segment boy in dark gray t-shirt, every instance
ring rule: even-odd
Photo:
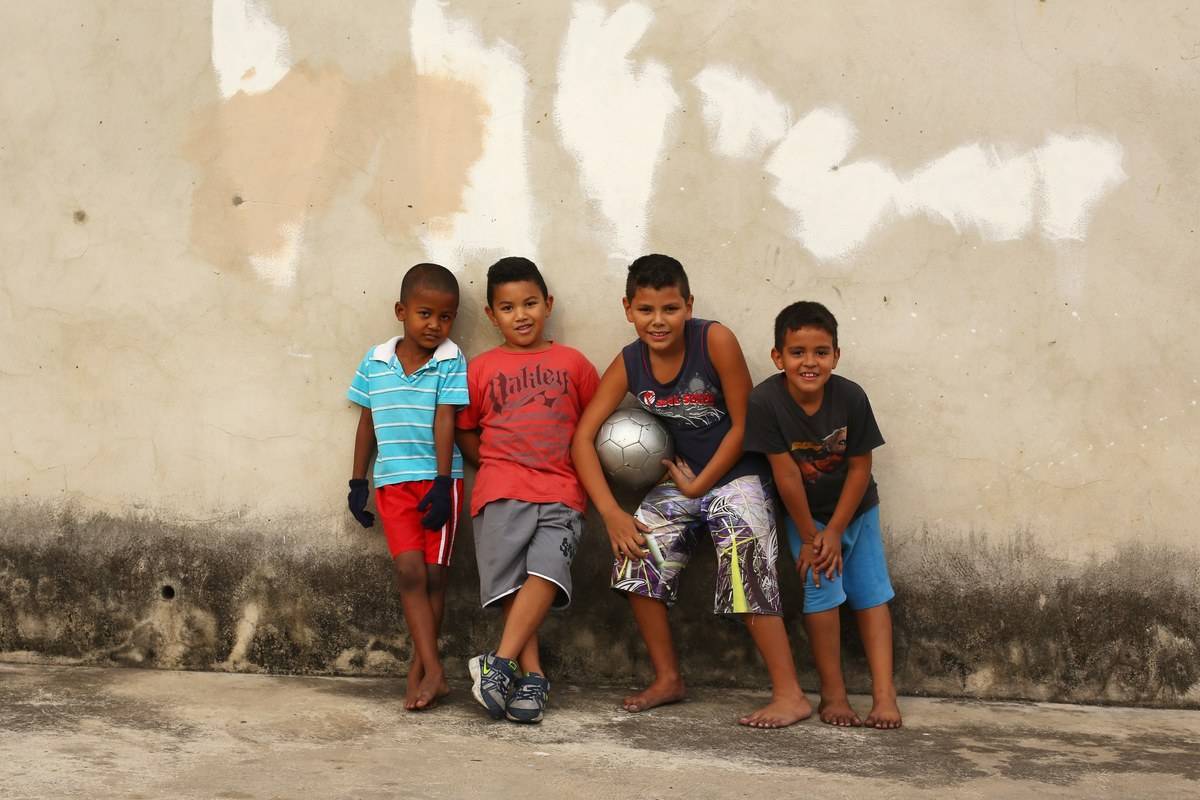
[[[744,449],[766,454],[788,515],[787,532],[805,588],[805,622],[821,684],[820,718],[828,724],[892,729],[902,726],[893,680],[892,627],[888,603],[894,596],[883,551],[878,509],[879,495],[871,471],[871,451],[884,443],[865,392],[854,382],[833,374],[839,358],[836,318],[820,303],[804,301],[787,306],[776,318],[772,359],[781,373],[764,380],[750,392]],[[872,676],[874,704],[864,723],[849,705],[841,668],[839,606],[847,602],[855,612]]]

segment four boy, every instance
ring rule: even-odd
[[[536,265],[524,258],[503,258],[488,270],[486,312],[504,342],[466,365],[448,336],[459,302],[453,275],[437,265],[419,264],[406,274],[396,312],[405,334],[367,352],[348,395],[361,409],[349,506],[362,525],[371,526],[365,477],[371,453],[378,446],[375,470],[376,502],[397,568],[402,604],[414,645],[405,708],[425,709],[447,690],[435,643],[444,605],[445,577],[462,500],[459,450],[479,468],[471,499],[482,605],[501,607],[506,621],[496,649],[469,660],[473,695],[492,717],[527,723],[541,721],[550,689],[539,659],[537,630],[551,607],[566,607],[572,595],[570,566],[579,544],[588,495],[607,527],[613,557],[612,588],[626,595],[655,670],[653,683],[623,700],[625,711],[637,712],[683,699],[686,693],[666,614],[677,597],[680,573],[703,534],[712,535],[717,554],[716,612],[741,615],[767,667],[774,690],[770,704],[738,720],[752,727],[784,727],[813,713],[799,685],[781,613],[773,494],[777,487],[789,517],[786,525],[805,588],[805,622],[821,683],[820,719],[835,726],[863,724],[848,704],[840,667],[838,606],[846,601],[856,610],[873,677],[875,703],[864,724],[882,728],[901,726],[891,671],[890,585],[882,551],[869,451],[883,443],[862,389],[832,373],[839,354],[834,317],[818,303],[795,303],[778,316],[772,357],[781,372],[754,388],[738,340],[720,323],[692,318],[692,297],[683,265],[666,255],[647,255],[631,264],[623,304],[638,337],[611,362],[601,379],[582,353],[543,337],[554,302]],[[616,503],[593,447],[596,431],[628,394],[669,428],[678,455],[632,517]]]

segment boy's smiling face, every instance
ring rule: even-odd
[[[660,288],[638,287],[632,299],[624,298],[623,302],[628,320],[634,324],[638,336],[653,352],[664,353],[673,352],[683,344],[684,323],[692,316],[693,297],[683,297],[678,286],[670,285]]]
[[[800,404],[819,402],[823,396],[823,390],[838,362],[840,351],[834,344],[832,335],[821,327],[805,326],[798,329],[787,331],[781,349],[773,349],[771,354],[776,367],[784,372],[789,393]]]
[[[410,291],[407,298],[395,304],[395,314],[404,327],[404,343],[421,351],[430,353],[448,338],[458,309],[459,298],[457,294],[418,285]]]
[[[503,347],[509,350],[536,350],[545,347],[544,328],[553,306],[553,296],[544,296],[538,284],[531,280],[504,282],[494,286],[491,305],[485,308],[488,317],[501,333],[505,340]]]

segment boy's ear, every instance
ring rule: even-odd
[[[838,362],[840,358],[840,348],[836,347],[835,346],[833,354],[833,364],[831,369],[836,368]]]
[[[622,304],[628,321],[633,323],[631,307],[631,300],[627,297],[622,297]]]
[[[554,302],[554,296],[548,294],[545,296],[546,312],[546,316],[549,316],[551,314]]]
[[[777,369],[782,371],[784,368],[782,360],[782,355],[778,349],[773,347],[771,351],[771,358]]]
[[[485,304],[484,309],[486,315],[495,327],[499,328],[499,324],[492,309],[490,305]]]
[[[685,304],[687,316],[686,319],[691,319],[694,300],[694,296],[689,294]]]
[[[394,308],[396,319],[401,322],[404,322],[405,318],[405,304],[400,301],[396,301]]]

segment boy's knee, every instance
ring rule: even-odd
[[[446,590],[448,583],[448,572],[445,567],[437,565],[426,565],[426,572],[427,591],[430,593],[440,593]]]
[[[425,565],[419,551],[412,553],[401,553],[394,560],[399,589],[403,593],[418,591],[425,591],[428,581]],[[418,558],[410,557],[414,555]]]

